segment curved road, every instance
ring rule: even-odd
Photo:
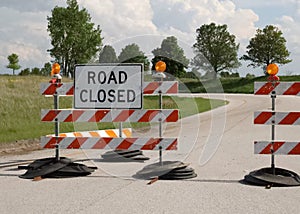
[[[251,186],[240,183],[244,176],[253,170],[259,169],[270,165],[270,155],[253,155],[253,140],[271,140],[270,126],[258,125],[253,124],[253,111],[270,109],[271,103],[269,96],[262,96],[227,94],[197,94],[192,96],[208,97],[228,100],[229,104],[211,111],[185,118],[175,124],[164,126],[164,136],[179,136],[179,150],[175,152],[164,152],[163,160],[179,160],[189,163],[195,170],[198,175],[196,178],[187,180],[167,181],[160,180],[148,186],[146,180],[135,180],[131,176],[151,161],[143,163],[101,163],[96,159],[100,157],[101,151],[72,150],[62,151],[62,155],[77,159],[88,158],[96,160],[85,162],[86,165],[98,166],[99,170],[86,177],[63,179],[46,179],[36,182],[17,178],[26,171],[16,169],[13,162],[20,163],[24,160],[43,158],[53,156],[54,151],[44,150],[18,156],[6,156],[0,157],[0,199],[1,213],[147,213],[260,213],[299,213],[300,187],[266,189],[262,187]],[[300,137],[299,126],[277,126],[276,131],[276,139],[280,140],[299,141]],[[281,111],[299,111],[300,97],[279,96],[276,100],[276,110]],[[300,160],[298,156],[276,156],[276,166],[288,169],[300,173]],[[157,161],[158,152],[147,151],[143,154],[151,157],[152,162]],[[139,132],[133,133],[137,135],[144,135],[157,133],[157,127],[153,127],[143,133]]]

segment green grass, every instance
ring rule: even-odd
[[[265,76],[259,76],[261,77],[247,78],[221,78],[217,80],[206,80],[200,81],[196,79],[181,79],[180,89],[182,92],[201,93],[208,93],[206,92],[215,93],[239,93],[252,94],[254,90],[254,82],[259,81],[267,82],[267,77]],[[278,76],[280,77],[280,81],[300,81],[300,77],[299,75],[295,75],[293,76]]]
[[[48,82],[50,77],[30,76],[0,76],[0,143],[13,142],[18,140],[38,138],[45,135],[54,133],[54,123],[40,121],[40,113],[41,109],[49,109],[53,108],[53,97],[44,97],[39,92],[41,82]],[[200,98],[182,98],[174,96],[163,96],[163,108],[176,109],[180,109],[180,117],[184,117],[208,110],[226,104],[224,101],[216,100],[211,100]],[[111,128],[118,127],[118,124],[114,123],[60,123],[60,133],[66,132],[90,130]],[[158,108],[158,96],[145,96],[144,101],[144,108],[149,109],[153,109]],[[73,97],[60,97],[60,108],[72,108]],[[132,127],[137,127],[141,126],[141,123],[131,123]],[[73,81],[64,78],[64,82]],[[124,127],[128,126],[130,124],[124,124]]]

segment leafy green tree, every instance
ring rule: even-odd
[[[237,68],[241,65],[238,59],[238,54],[239,44],[236,44],[235,40],[235,36],[229,33],[226,24],[222,25],[217,25],[214,23],[209,24],[205,24],[196,30],[197,35],[196,42],[193,47],[195,53],[195,57],[193,59],[192,64],[199,69],[202,69],[207,72],[213,72],[213,77],[216,78],[217,74],[222,71],[230,71]]]
[[[236,78],[240,77],[239,73],[238,72],[230,73],[227,71],[224,71],[220,72],[220,77],[227,78],[235,78],[236,76]]]
[[[10,54],[12,55],[9,55],[7,59],[8,59],[9,63],[7,66],[7,68],[12,69],[13,71],[13,75],[15,75],[15,70],[17,70],[21,68],[21,65],[20,67],[19,62],[18,55],[14,53]]]
[[[41,68],[40,73],[41,75],[45,76],[49,76],[51,72],[52,68],[52,66],[50,62],[46,62],[48,63],[45,63],[43,68]]]
[[[31,69],[31,73],[29,74],[34,75],[40,75],[40,69],[36,67],[35,67]]]
[[[146,56],[145,56],[144,52],[142,52],[137,44],[133,43],[126,46],[121,51],[119,56],[118,57],[118,62],[123,63],[143,63],[144,65],[144,70],[149,70],[149,67],[150,63]]]
[[[28,68],[26,68],[22,70],[21,71],[19,74],[21,76],[25,76],[30,74],[30,69]]]
[[[92,23],[90,15],[86,9],[84,8],[80,10],[78,4],[76,0],[67,0],[67,7],[65,8],[56,6],[52,11],[52,17],[47,17],[48,23],[48,27],[47,29],[51,38],[51,43],[53,47],[49,50],[51,55],[61,66],[62,71],[63,75],[69,75],[73,76],[73,72],[75,64],[86,63],[94,57],[100,51],[102,43],[101,32],[100,27],[95,28],[94,23]]]
[[[247,73],[246,76],[247,79],[255,78],[255,75],[253,74]]]
[[[160,48],[157,48],[152,51],[154,58],[150,61],[152,61],[152,70],[155,70],[155,64],[160,60],[165,62],[166,64],[166,72],[176,77],[180,77],[184,76],[186,72],[184,69],[188,67],[189,61],[184,54],[184,50],[178,45],[177,38],[173,36],[170,36],[163,40]]]
[[[114,63],[118,62],[118,61],[115,50],[112,46],[108,45],[105,45],[101,51],[99,57],[99,62],[102,63]]]
[[[247,66],[257,67],[261,67],[263,68],[271,63],[286,64],[293,60],[288,59],[290,53],[286,47],[286,41],[282,34],[284,34],[276,27],[271,25],[267,25],[263,30],[257,28],[256,34],[250,41],[248,47],[247,45],[247,50],[246,54],[241,57],[242,60],[251,61],[251,63]]]

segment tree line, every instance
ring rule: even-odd
[[[281,30],[273,25],[268,25],[263,29],[257,29],[255,36],[250,39],[246,54],[238,58],[239,45],[236,41],[235,35],[229,33],[226,24],[217,25],[216,23],[204,24],[196,29],[196,41],[192,46],[195,56],[190,60],[185,56],[184,51],[178,44],[177,38],[173,36],[168,37],[163,40],[160,47],[153,49],[152,53],[154,57],[151,60],[152,67],[147,57],[137,44],[129,44],[123,48],[118,57],[112,45],[103,45],[104,38],[101,37],[102,30],[91,21],[91,16],[85,8],[80,9],[76,0],[67,0],[67,7],[56,7],[52,9],[52,16],[47,17],[48,23],[47,30],[51,39],[52,48],[48,50],[52,58],[61,65],[61,69],[62,75],[73,77],[73,72],[75,64],[83,64],[92,62],[105,63],[143,63],[145,70],[154,70],[155,63],[160,60],[166,62],[167,66],[166,72],[176,77],[182,77],[186,75],[186,70],[189,66],[193,67],[193,71],[200,71],[211,75],[215,79],[218,73],[222,76],[230,76],[229,72],[231,72],[241,66],[241,60],[248,61],[251,68],[264,67],[272,63],[282,64],[286,64],[292,61],[289,57],[290,53],[286,47],[286,41]],[[38,68],[21,70],[20,75],[34,74],[47,75],[51,70],[51,63],[45,63],[44,68],[38,70]],[[9,62],[7,67],[12,69],[13,73],[22,67],[18,63],[18,55],[14,53],[7,57]]]

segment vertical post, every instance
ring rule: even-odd
[[[271,94],[272,104],[272,114],[273,116],[271,128],[271,143],[272,141],[271,150],[271,168],[274,176],[275,174],[275,161],[274,148],[275,132],[275,103],[276,95],[276,91],[273,90]]]
[[[122,128],[123,130],[122,122],[120,122],[119,125],[119,137],[122,138]]]
[[[160,89],[158,93],[159,93],[159,106],[160,110],[159,127],[159,137],[161,140],[162,136],[162,91],[161,87],[163,82],[163,78],[166,77],[163,73],[166,69],[166,63],[160,60],[155,65],[155,69],[158,75],[158,77],[160,77],[159,85],[159,89]],[[159,146],[159,157],[160,165],[163,165],[162,160],[162,147],[160,143]]]
[[[55,135],[56,139],[55,152],[55,157],[57,161],[60,159],[59,156],[59,145],[58,141],[59,133],[59,123],[57,117],[55,120]],[[54,108],[56,111],[59,107],[59,97],[56,91],[54,95],[53,94],[54,100]]]
[[[123,135],[122,131],[123,129],[123,125],[122,122],[119,122],[119,136],[121,139]],[[116,151],[115,149],[114,151]]]
[[[159,126],[159,138],[162,138],[162,119],[161,115],[162,105],[162,92],[163,91],[159,90],[159,107],[160,111]],[[163,146],[159,145],[159,161],[162,166],[162,147]]]
[[[159,126],[159,138],[162,138],[162,115],[163,103],[163,99],[161,86],[163,82],[163,76],[162,76],[159,84],[160,86],[160,90],[158,91],[159,95],[159,107],[160,111]],[[163,165],[162,158],[162,147],[163,146],[159,145],[159,157],[160,165]]]

